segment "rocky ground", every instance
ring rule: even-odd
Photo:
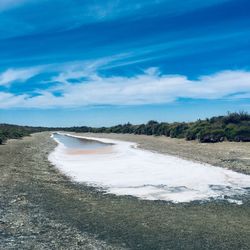
[[[47,160],[48,154],[56,146],[49,133],[45,132],[32,135],[21,140],[12,140],[0,147],[0,249],[120,249],[124,248],[137,249],[249,249],[250,243],[250,203],[248,197],[242,206],[220,201],[203,202],[203,203],[196,202],[185,204],[175,204],[157,201],[142,201],[132,197],[107,195],[93,188],[71,182],[68,178],[56,170]],[[201,144],[162,137],[157,138],[144,136],[124,135],[98,135],[99,136],[139,142],[141,147],[163,153],[168,153],[194,160],[206,162],[234,169],[238,171],[249,173],[249,143],[235,143]]]
[[[65,177],[60,175],[47,161],[47,155],[56,145],[49,137],[49,133],[43,133],[24,138],[23,140],[11,140],[5,145],[0,146],[0,171],[1,169],[0,181],[0,249],[6,250],[9,249],[35,249],[39,250],[46,249],[121,249],[117,246],[112,246],[100,240],[97,240],[94,234],[90,235],[63,221],[53,219],[55,213],[60,213],[61,211],[50,209],[53,211],[45,211],[43,206],[46,201],[44,195],[43,184],[47,187],[58,190],[63,186],[62,194],[68,192],[65,186],[68,181]]]

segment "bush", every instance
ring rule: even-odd
[[[225,137],[225,133],[223,129],[219,129],[215,130],[203,130],[199,132],[198,137],[199,141],[203,143],[211,143],[220,142],[224,141]]]
[[[250,114],[243,112],[237,113],[229,113],[225,116],[218,116],[203,120],[197,120],[196,122],[188,123],[183,122],[167,123],[159,123],[153,120],[149,121],[147,124],[133,125],[128,123],[110,127],[103,127],[95,128],[86,126],[65,128],[53,128],[31,127],[0,124],[0,144],[4,143],[7,139],[14,138],[20,138],[35,132],[46,131],[62,130],[74,132],[112,133],[126,133],[152,135],[162,135],[174,138],[186,138],[186,140],[198,140],[201,142],[209,142],[213,143],[222,141],[226,139],[230,141],[250,141]]]
[[[238,124],[243,121],[250,121],[250,115],[248,113],[244,112],[241,112],[237,113],[228,113],[228,115],[224,117],[223,118],[223,122],[226,124],[230,124],[230,123],[234,124]]]
[[[18,126],[16,125],[0,124],[0,144],[6,143],[5,142],[9,139],[18,139],[31,134],[31,133],[38,132],[46,130],[49,130],[46,128],[36,127]]]
[[[184,123],[176,123],[171,126],[170,127],[170,137],[173,138],[185,138],[188,127],[188,124]]]

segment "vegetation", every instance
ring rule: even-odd
[[[243,112],[239,112],[237,113],[229,113],[225,116],[219,116],[204,120],[198,120],[195,122],[185,123],[187,122],[177,122],[171,123],[161,122],[161,123],[152,120],[145,124],[133,125],[129,123],[108,127],[104,127],[96,128],[84,126],[79,127],[51,128],[38,127],[18,126],[14,125],[0,124],[0,144],[4,143],[7,139],[23,137],[35,132],[39,132],[47,130],[53,131],[54,130],[62,130],[74,132],[110,133],[121,133],[151,135],[159,136],[161,135],[173,138],[184,138],[187,140],[197,140],[202,143],[207,142],[213,143],[217,142],[221,142],[225,140],[232,141],[250,142],[250,114]]]
[[[240,141],[245,142],[250,141],[250,115],[245,112],[240,112],[238,113],[229,113],[225,116],[212,117],[212,118],[189,123],[183,122],[167,123],[163,122],[159,123],[156,121],[150,120],[147,124],[133,125],[129,123],[121,125],[122,124],[111,127],[103,127],[99,128],[85,127],[87,126],[81,127],[63,128],[67,130],[74,132],[82,132],[105,133],[124,133],[135,134],[154,135],[158,136],[161,135],[173,138],[184,138],[187,140],[198,140],[201,142],[220,142],[225,140],[232,141]]]
[[[4,124],[0,124],[0,144],[6,143],[5,142],[9,139],[18,139],[24,137],[22,136],[27,136],[31,134],[32,133],[39,132],[47,130],[47,128],[37,127],[33,127],[23,126]]]

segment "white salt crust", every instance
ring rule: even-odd
[[[136,143],[108,139],[100,138],[94,138],[64,134],[66,136],[97,140],[106,143],[113,143],[112,150],[110,153],[90,154],[67,154],[67,145],[63,145],[60,141],[56,140],[58,144],[56,148],[49,156],[49,160],[64,173],[71,177],[74,181],[86,183],[85,184],[105,189],[107,193],[112,193],[118,195],[130,195],[135,196],[141,199],[152,200],[161,200],[170,201],[175,203],[199,200],[220,199],[227,199],[229,203],[243,204],[238,195],[246,194],[247,190],[250,186],[250,176],[222,168],[181,159],[173,156],[151,152],[146,150],[138,149]]]

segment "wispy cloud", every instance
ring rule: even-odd
[[[36,75],[40,72],[41,69],[38,67],[33,67],[35,68],[21,69],[9,69],[1,73],[0,74],[0,86],[7,86],[14,82],[18,81],[20,82],[24,82],[29,79]]]
[[[129,0],[125,1],[117,0],[102,1],[100,0],[92,1],[52,0],[54,1],[42,0],[0,0],[0,12],[8,12],[1,16],[1,23],[7,24],[9,25],[0,25],[0,29],[4,31],[0,34],[0,38],[8,38],[22,35],[28,35],[32,34],[45,33],[52,30],[59,31],[71,30],[87,24],[104,22],[106,21],[111,22],[126,18],[126,20],[136,20],[156,15],[172,16],[181,14],[192,11],[196,9],[204,8],[225,2],[230,0],[207,0],[209,1],[191,0],[181,1],[177,2],[173,0]],[[23,7],[13,12],[12,9],[16,9],[18,7]],[[56,12],[57,18],[54,18]],[[18,25],[20,23],[23,25]]]
[[[0,92],[0,108],[17,107],[18,107],[19,104],[24,102],[25,98],[29,96],[23,95],[18,95],[18,96],[11,93]]]
[[[54,82],[65,83],[70,83],[71,78],[72,80],[76,79],[79,80],[84,77],[88,78],[90,76],[96,75],[97,71],[104,66],[108,65],[112,65],[115,62],[120,59],[125,59],[127,55],[123,54],[107,57],[101,59],[86,61],[73,62],[69,62],[64,64],[54,65],[50,65],[50,70],[57,70],[61,71],[59,74],[48,81],[49,82],[53,83]]]
[[[141,74],[131,77],[118,76],[102,77],[95,73],[90,74],[87,80],[71,85],[66,79],[80,79],[86,75],[84,71],[83,74],[73,72],[63,76],[62,73],[59,79],[61,79],[61,84],[55,88],[40,91],[39,95],[34,96],[20,95],[16,95],[9,93],[1,93],[1,104],[0,108],[11,108],[15,107],[32,108],[78,107],[96,105],[133,105],[158,104],[174,102],[179,98],[206,99],[217,99],[230,98],[230,95],[241,92],[250,94],[250,72],[244,71],[224,71],[208,76],[202,76],[196,80],[189,80],[186,76],[180,75],[162,75],[160,71],[156,68],[150,68]],[[61,95],[54,95],[56,90]],[[237,96],[232,97],[237,99]]]

